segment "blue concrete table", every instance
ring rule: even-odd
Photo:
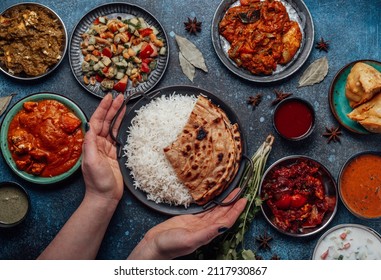
[[[186,1],[164,0],[132,0],[128,3],[136,4],[150,11],[162,24],[169,36],[170,52],[170,60],[166,73],[156,88],[174,85],[194,85],[213,92],[230,105],[238,114],[247,133],[249,155],[253,154],[269,133],[275,134],[271,120],[273,108],[271,104],[275,89],[291,92],[296,96],[309,100],[314,106],[317,113],[317,123],[313,135],[306,141],[297,145],[293,145],[277,137],[269,158],[268,165],[282,157],[294,154],[308,155],[323,163],[336,178],[343,163],[354,153],[366,150],[381,150],[380,135],[357,135],[345,130],[340,143],[327,143],[326,138],[322,137],[325,127],[338,124],[329,110],[328,92],[331,81],[338,70],[348,63],[360,59],[381,60],[381,0],[357,1],[304,0],[312,15],[315,27],[315,42],[322,37],[330,42],[330,48],[328,53],[313,49],[305,65],[289,79],[276,84],[266,85],[259,85],[244,80],[231,73],[218,59],[211,42],[211,24],[214,13],[219,4],[219,0],[204,1],[200,0]],[[47,246],[80,203],[84,194],[84,183],[80,172],[63,185],[55,186],[39,186],[23,181],[12,172],[1,157],[0,159],[0,181],[16,181],[25,186],[31,197],[31,211],[26,221],[15,229],[0,229],[0,259],[34,259]],[[126,190],[107,231],[98,255],[98,259],[125,259],[147,230],[158,223],[168,218],[145,207]],[[53,91],[67,96],[79,103],[86,113],[90,117],[99,102],[98,98],[88,93],[78,84],[70,70],[68,55],[54,74],[41,81],[28,84],[15,81],[2,74],[0,76],[0,97],[14,92],[18,94],[12,99],[12,104],[27,95],[41,91]],[[273,230],[260,213],[255,219],[245,238],[245,244],[267,260],[276,253],[282,259],[309,259],[320,234],[308,239],[300,239],[288,237]],[[185,36],[193,41],[203,51],[210,73],[197,72],[194,83],[190,82],[181,72],[178,59],[178,50],[173,37],[173,33]],[[41,0],[37,2],[47,5],[58,13],[65,23],[69,34],[84,14],[95,7],[108,1],[99,0],[85,1],[67,0],[65,1]],[[297,88],[297,83],[303,71],[311,62],[326,55],[330,66],[328,75],[322,83],[309,87]],[[337,213],[329,227],[343,223],[357,223],[369,226],[381,233],[381,224],[377,222],[367,222],[356,218],[348,212],[340,201]],[[193,37],[185,32],[183,22],[189,18],[195,17],[202,22],[202,32]],[[259,249],[255,238],[266,230],[273,238],[270,251]],[[248,97],[261,92],[264,96],[262,103],[254,110],[245,103]],[[22,1],[2,0],[0,4],[0,10]]]

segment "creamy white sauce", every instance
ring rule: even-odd
[[[339,259],[348,260],[377,260],[381,259],[381,240],[379,236],[367,228],[359,225],[343,225],[345,226],[336,227],[326,233],[319,241],[313,255],[313,259],[318,260],[341,260]]]

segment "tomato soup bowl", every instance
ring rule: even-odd
[[[287,140],[293,141],[297,141],[305,139],[312,133],[315,125],[315,113],[312,105],[307,101],[301,98],[295,97],[291,97],[285,99],[279,103],[276,107],[274,111],[273,118],[273,124],[274,128],[279,135],[283,138]]]
[[[82,152],[70,169],[51,176],[44,176],[34,175],[25,171],[20,170],[17,165],[10,149],[10,145],[8,141],[8,134],[13,119],[23,108],[23,104],[26,102],[38,102],[48,100],[58,101],[66,107],[70,113],[73,113],[81,122],[77,129],[81,130],[84,138],[86,125],[89,120],[81,108],[72,100],[60,94],[49,92],[39,92],[27,96],[21,99],[12,106],[6,114],[1,124],[0,138],[2,155],[8,165],[13,172],[24,180],[37,184],[44,185],[57,183],[62,181],[73,175],[81,166]]]
[[[338,177],[338,186],[340,198],[346,208],[355,216],[362,219],[380,221],[381,217],[381,152],[371,151],[364,151],[353,155],[345,162],[340,171]]]
[[[338,194],[336,182],[328,170],[319,162],[307,156],[301,155],[291,155],[280,159],[273,163],[265,172],[262,178],[259,189],[259,195],[262,200],[261,211],[267,221],[273,228],[286,235],[299,238],[312,236],[323,230],[332,220],[337,210]]]

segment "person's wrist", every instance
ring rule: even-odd
[[[115,210],[119,202],[119,200],[115,198],[110,197],[100,194],[86,190],[85,195],[83,202],[86,204],[90,204],[92,206],[91,207],[95,208],[104,213],[114,213]]]

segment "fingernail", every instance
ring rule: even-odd
[[[85,130],[86,132],[90,130],[90,123],[86,122],[85,125]]]
[[[221,227],[218,229],[218,233],[223,233],[227,231],[229,229],[226,227]]]

